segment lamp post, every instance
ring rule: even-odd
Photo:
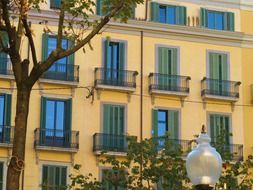
[[[212,190],[214,186],[219,179],[221,174],[222,166],[222,160],[220,155],[210,144],[211,140],[209,136],[207,134],[205,130],[205,126],[203,125],[202,127],[202,131],[197,140],[198,145],[188,154],[186,161],[186,167],[188,176],[193,184],[196,188],[198,190]]]

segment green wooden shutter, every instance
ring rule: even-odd
[[[69,56],[68,57],[68,64],[70,64],[74,65],[75,63],[75,53],[74,53]],[[74,45],[74,41],[70,40],[68,40],[68,47],[69,49],[73,47]]]
[[[221,54],[221,62],[222,66],[221,64],[222,71],[222,75],[221,79],[224,80],[228,80],[228,58],[227,54]]]
[[[201,26],[203,27],[207,27],[207,10],[203,8],[201,8],[201,14],[200,12],[201,16]]]
[[[110,112],[110,107],[112,106],[105,104],[103,106],[103,133],[110,134],[110,126],[111,128],[110,124],[111,126],[110,117],[111,113]]]
[[[12,99],[12,95],[10,94],[5,94],[5,106],[6,104],[5,109],[5,114],[4,125],[6,126],[10,126],[11,124],[11,109]]]
[[[3,180],[4,167],[4,163],[2,162],[0,162],[0,190],[3,190],[3,182],[4,178]]]
[[[46,187],[44,186],[48,185],[48,166],[43,166],[42,171],[42,187]]]
[[[126,54],[125,56],[126,52],[125,47],[125,43],[124,42],[120,42],[119,45],[119,68],[120,70],[124,70],[125,66],[125,60]]]
[[[67,168],[65,167],[61,167],[61,175],[60,173],[61,179],[60,178],[61,184],[60,182],[61,186],[66,187],[67,183]]]
[[[109,54],[108,56],[109,51],[107,50],[109,50],[109,46],[110,40],[108,39],[107,38],[104,42],[104,68],[108,68],[108,64],[110,64],[109,61]]]
[[[168,113],[168,130],[170,138],[174,139],[178,139],[179,137],[179,115],[178,111],[169,110]]]
[[[131,19],[135,19],[135,12],[136,6],[132,6],[131,13],[130,19],[131,17]]]
[[[155,2],[151,2],[150,5],[150,20],[155,22],[159,22],[159,4]]]
[[[214,142],[215,140],[214,141],[215,137],[215,116],[213,115],[208,116],[210,117],[210,133],[211,141]]]
[[[48,34],[47,33],[43,33],[42,38],[42,61],[45,61],[47,59],[48,55]]]
[[[45,97],[41,97],[41,111],[40,115],[41,113],[40,122],[40,127],[44,129],[45,127],[46,129],[45,123],[46,125],[46,103],[47,99]]]
[[[186,20],[187,14],[186,9],[187,11],[186,7],[182,6],[176,6],[176,24],[181,25],[186,25]]]
[[[236,30],[235,29],[235,24],[234,26],[235,18],[234,13],[230,12],[228,12],[227,15],[227,30],[232,31]]]
[[[176,48],[172,48],[171,51],[172,51],[172,55],[171,68],[171,74],[173,75],[177,75],[178,73],[178,65],[177,67],[178,59],[178,51],[177,53],[178,49]]]
[[[0,36],[3,43],[3,47],[8,47],[9,40],[8,37],[7,33],[4,31],[0,31]],[[7,58],[7,54],[3,52],[0,52],[0,58],[3,58],[1,59],[6,58]],[[2,44],[0,44],[0,50],[2,48]]]
[[[103,4],[102,0],[96,0],[96,14],[100,16],[103,16],[102,11]]]
[[[68,99],[66,102],[65,107],[65,113],[66,115],[65,114],[66,119],[65,130],[71,130],[72,126],[72,99]]]
[[[153,109],[152,112],[152,137],[156,137],[154,138],[158,137],[158,110]]]

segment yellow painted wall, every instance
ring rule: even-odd
[[[241,144],[245,143],[245,154],[251,153],[251,149],[253,141],[251,136],[252,132],[251,126],[253,122],[251,121],[253,110],[251,106],[245,107],[239,106],[243,104],[250,104],[250,91],[249,87],[253,79],[251,63],[253,59],[253,54],[252,49],[244,49],[237,47],[226,45],[219,45],[212,43],[191,42],[182,40],[165,39],[156,37],[152,37],[144,33],[144,92],[143,115],[144,137],[148,139],[151,135],[151,110],[155,108],[176,109],[180,110],[180,135],[181,139],[189,140],[193,139],[193,135],[199,134],[202,124],[208,125],[207,113],[221,113],[230,114],[232,121],[232,132],[233,134],[232,143],[237,144]],[[34,149],[34,130],[40,127],[40,107],[41,95],[45,96],[68,97],[73,96],[72,109],[72,130],[80,131],[79,142],[79,150],[74,156],[74,163],[81,164],[83,173],[92,173],[96,176],[99,176],[99,169],[96,157],[92,151],[93,144],[92,137],[95,133],[101,132],[101,108],[103,103],[122,104],[126,106],[126,126],[128,134],[140,137],[140,77],[138,74],[137,79],[137,87],[135,92],[131,96],[130,103],[128,100],[127,94],[113,91],[102,91],[99,100],[96,93],[93,104],[91,104],[91,99],[86,99],[87,90],[81,88],[75,89],[73,95],[71,89],[51,90],[35,90],[31,93],[30,112],[28,123],[26,153],[25,184],[25,189],[35,190],[39,188],[41,173],[40,165],[45,162],[62,164],[71,166],[71,155],[67,153],[48,151],[40,151],[36,153]],[[180,48],[180,75],[190,76],[190,93],[182,107],[178,98],[166,97],[156,97],[154,105],[148,92],[148,74],[155,71],[155,49],[156,45],[176,46]],[[207,50],[213,50],[217,51],[228,52],[230,56],[230,81],[242,81],[243,84],[240,88],[240,98],[232,112],[230,104],[222,102],[208,102],[205,110],[201,97],[201,79],[206,76],[207,71],[206,66],[207,54]],[[80,66],[79,74],[80,78],[79,87],[93,86],[94,82],[94,67],[102,67],[102,40],[109,36],[113,39],[127,41],[127,70],[136,70],[140,74],[140,35],[135,35],[105,32],[97,36],[92,41],[93,51],[86,47],[86,54],[80,51],[75,54],[75,64]],[[236,31],[241,31],[253,34],[253,26],[248,27],[249,23],[243,22],[253,14],[249,12],[241,12],[237,9],[227,9],[227,11],[234,11],[236,15]],[[43,25],[33,24],[32,27],[35,34],[35,43],[38,59],[41,59],[41,46]],[[183,5],[188,7],[189,16],[198,16],[200,5],[196,4],[179,2],[179,5]],[[14,89],[13,94],[12,111],[12,125],[14,123],[16,91]],[[143,18],[144,10],[144,6],[138,6],[137,18]],[[0,87],[11,87],[10,81],[0,80]],[[67,87],[64,85],[57,85],[47,84],[42,86],[44,88]],[[0,148],[0,157],[7,157],[7,153],[5,148]],[[23,47],[23,57],[26,57],[27,46],[25,41]],[[40,84],[36,82],[34,89],[41,88]],[[214,6],[205,6],[203,7],[221,9]],[[57,31],[55,26],[50,30]],[[45,9],[49,9],[49,5],[45,5]],[[168,1],[168,3],[175,3],[175,1]]]

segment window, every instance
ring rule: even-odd
[[[159,89],[170,90],[177,90],[177,86],[179,85],[180,81],[177,77],[178,73],[178,52],[177,48],[158,47],[158,78],[157,78],[159,86]]]
[[[126,140],[124,136],[125,132],[125,110],[124,106],[105,104],[103,106],[103,131],[104,135],[103,140],[103,147],[106,149],[111,150],[115,150],[124,152],[125,150],[126,144]]]
[[[163,23],[170,24],[182,25],[186,25],[186,7],[180,6],[175,6],[159,4],[155,2],[151,2],[151,6],[150,10],[151,16],[151,21]]]
[[[4,177],[4,163],[2,162],[0,162],[0,190],[3,190],[3,186],[4,182],[3,183]]]
[[[6,75],[7,74],[12,74],[11,69],[11,63],[9,57],[9,55],[4,52],[0,51],[0,74]],[[0,31],[0,37],[3,43],[3,47],[8,47],[8,36],[6,32],[4,31]],[[2,44],[0,44],[0,49],[2,49]]]
[[[224,12],[208,10],[203,8],[201,10],[201,23],[202,27],[205,27],[210,29],[223,30],[234,31],[234,13],[230,12]]]
[[[123,42],[115,42],[107,40],[105,40],[104,43],[104,76],[105,82],[112,83],[115,85],[122,85],[122,84],[124,81],[124,73],[123,71],[125,67],[125,52],[126,54],[125,47],[125,43]]]
[[[120,171],[116,170],[115,171],[111,169],[103,169],[102,172],[102,183],[103,185],[102,190],[123,190],[125,189],[124,186],[126,182],[126,172],[124,170]],[[112,183],[112,182],[116,177],[117,179],[117,185]],[[110,180],[111,178],[112,180]]]
[[[71,128],[71,113],[72,101],[71,99],[67,100],[58,100],[47,98],[42,97],[41,116],[41,133],[40,140],[42,145],[62,147],[70,146]]]
[[[60,9],[61,4],[61,0],[50,0],[50,8],[53,9]]]
[[[0,143],[6,143],[10,142],[10,138],[11,126],[10,127],[11,121],[11,98],[12,96],[8,94],[0,94]]]
[[[61,59],[54,63],[51,67],[46,73],[45,76],[47,76],[47,78],[59,80],[72,81],[76,80],[75,79],[75,75],[74,60],[74,54],[73,54],[69,56]],[[44,33],[42,37],[42,60],[46,60],[47,58],[54,49],[56,49],[57,41],[57,40],[56,36],[49,35],[45,33]],[[62,47],[63,49],[67,49],[71,47],[73,42],[64,38],[62,41]]]
[[[104,16],[107,14],[103,12],[103,0],[96,0],[96,14],[100,16]],[[134,19],[135,17],[135,8],[133,5],[131,12],[131,16],[128,18]]]
[[[179,112],[174,110],[165,110],[160,109],[156,110],[153,110],[153,120],[152,133],[153,137],[163,137],[167,135],[168,132],[170,138],[173,139],[178,139],[179,137]]]
[[[229,75],[228,56],[227,54],[226,54],[210,52],[208,55],[209,57],[209,78],[211,79],[209,85],[210,89],[210,93],[218,95],[222,95],[224,96],[229,95],[230,89],[229,91],[230,86],[228,82],[227,81],[229,78],[228,73]]]
[[[67,167],[65,166],[44,165],[43,165],[42,168],[42,182],[41,187],[42,185],[42,190],[65,190],[67,186]]]
[[[229,144],[230,128],[230,117],[226,115],[216,114],[210,114],[209,117],[210,137],[211,135],[212,142],[217,142],[218,138],[222,136],[223,134],[225,137],[225,139],[223,138],[224,139],[226,144]]]

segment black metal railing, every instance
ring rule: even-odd
[[[67,148],[78,149],[79,147],[79,132],[77,131],[69,131],[53,129],[44,129],[38,128],[34,130],[35,136],[35,143],[34,141],[35,148],[38,146],[57,147],[62,148]]]
[[[157,138],[153,138],[153,142],[154,142],[157,148],[157,150],[161,150],[165,148],[166,147],[177,152],[179,154],[184,157],[190,152],[193,146],[194,141],[188,140],[175,139],[171,139],[167,137],[155,137]]]
[[[127,136],[123,135],[118,135],[99,133],[97,133],[93,135],[93,151],[103,151],[122,152],[126,152],[127,150],[127,145],[128,147],[127,140]]]
[[[138,72],[136,71],[121,70],[113,69],[99,68],[95,68],[95,86],[100,84],[101,85],[120,86],[125,87],[129,87],[136,88],[136,77],[138,74]]]
[[[0,125],[0,143],[8,144],[12,144],[13,142],[14,133],[13,132],[14,128],[10,126],[6,126]]]
[[[47,79],[57,80],[73,82],[79,82],[79,67],[78,65],[66,64],[54,63],[50,68],[49,70],[45,72],[42,76],[42,78]]]
[[[60,9],[61,4],[61,0],[50,0],[50,8],[53,9]]]
[[[212,142],[211,141],[211,145],[215,147],[217,152],[219,152],[222,158],[222,160],[230,160],[239,161],[243,161],[243,145],[241,144],[224,144],[222,145],[218,143]]]
[[[204,77],[201,82],[201,96],[208,95],[222,96],[226,97],[235,98],[239,98],[239,87],[241,83],[241,82],[232,81],[224,80],[212,79]]]
[[[164,148],[168,146],[176,151],[181,151],[181,155],[184,157],[187,156],[187,155],[192,149],[193,148],[197,146],[196,140],[188,140],[174,139],[170,139],[167,137],[156,137],[158,138],[154,138],[154,143],[155,141],[158,150],[162,150]],[[211,145],[216,148],[216,151],[220,153],[221,156],[223,161],[225,160],[242,161],[243,159],[243,145],[239,144],[227,144],[221,145],[217,143],[213,142],[211,142]],[[167,142],[167,146],[166,144]]]
[[[189,80],[192,79],[188,76],[171,75],[155,73],[150,73],[149,76],[149,91],[155,90],[170,91],[178,92],[189,93]]]
[[[5,75],[13,75],[12,64],[10,59],[8,58],[6,58],[0,57],[0,74]]]

